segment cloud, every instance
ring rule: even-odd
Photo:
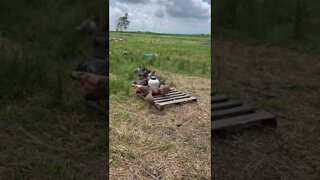
[[[191,0],[185,1],[187,0],[171,0],[165,5],[166,9],[166,13],[171,16],[173,17],[184,18],[205,19],[208,19],[210,16],[210,12],[211,8],[210,4],[201,0]]]
[[[206,34],[211,32],[210,16],[210,4],[205,1],[209,0],[148,0],[148,2],[145,0],[140,0],[133,2],[133,0],[117,0],[111,5],[110,3],[110,11],[109,9],[110,17],[109,23],[110,30],[115,30],[115,22],[120,16],[124,16],[125,13],[128,12],[130,24],[127,30],[130,31],[148,31],[164,33],[193,34]]]
[[[154,15],[157,17],[162,18],[166,15],[164,13],[163,10],[159,9],[158,9],[155,13]]]
[[[115,1],[123,3],[136,4],[146,4],[152,2],[149,0],[117,0]]]

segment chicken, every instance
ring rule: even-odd
[[[151,92],[151,89],[147,86],[140,85],[136,84],[132,84],[132,86],[135,90],[136,93],[140,93],[144,96],[145,96]]]
[[[162,95],[164,95],[170,92],[170,87],[167,85],[160,85],[160,89],[159,87],[160,93]]]
[[[152,92],[150,92],[146,95],[145,100],[151,104],[154,103],[153,96],[152,97]]]
[[[85,100],[96,101],[98,101],[102,99],[107,99],[109,95],[109,85],[108,83],[109,81],[107,76],[96,75],[96,74],[85,72],[80,72],[74,71],[70,73],[70,77],[74,80],[80,82],[84,87],[87,93],[85,96]]]

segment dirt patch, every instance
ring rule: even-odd
[[[161,111],[132,95],[132,96],[121,100],[119,99],[110,98],[110,179],[198,179],[202,177],[204,179],[210,179],[210,123],[210,80],[198,77],[172,74],[168,72],[158,71],[157,72],[173,82],[178,90],[192,95],[198,99],[198,103],[190,103],[168,107]]]
[[[227,94],[231,97],[239,99],[244,102],[261,108],[269,111],[277,115],[279,124],[278,129],[261,129],[246,131],[245,133],[233,136],[227,140],[217,139],[213,139],[213,156],[215,156],[213,166],[213,176],[219,179],[318,179],[320,172],[319,164],[320,160],[320,148],[317,147],[320,142],[319,130],[320,108],[319,104],[320,86],[318,82],[319,76],[319,56],[305,54],[294,52],[284,48],[245,45],[241,43],[233,41],[220,41],[216,40],[214,44],[215,49],[219,54],[219,78],[214,81],[215,88],[221,93]]]

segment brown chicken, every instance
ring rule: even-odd
[[[88,100],[94,101],[98,101],[102,99],[107,99],[108,97],[109,90],[108,87],[108,78],[107,76],[97,75],[92,73],[82,72],[73,71],[70,75],[70,77],[80,83],[85,89],[87,93],[85,96],[85,99]]]
[[[154,103],[153,96],[152,97],[152,92],[151,92],[147,94],[145,98],[145,100],[151,104]]]
[[[160,89],[159,87],[160,93],[162,95],[164,95],[170,92],[170,87],[167,85],[160,85]]]
[[[151,90],[148,86],[145,86],[137,84],[132,84],[132,86],[134,89],[136,93],[140,93],[144,96],[145,96],[152,91]]]

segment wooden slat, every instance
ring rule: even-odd
[[[238,101],[234,100],[230,100],[228,101],[223,102],[219,103],[216,103],[211,105],[211,110],[214,111],[224,109],[236,107],[242,105],[242,103]]]
[[[181,92],[171,92],[173,93],[169,93],[165,95],[155,96],[153,98],[154,100],[158,99],[162,99],[168,97],[166,96],[172,95],[181,94]],[[144,95],[143,97],[141,93],[136,93],[138,96],[144,98]]]
[[[175,92],[179,92],[177,90],[173,89],[172,89],[168,92],[170,93]]]
[[[217,103],[227,101],[228,99],[226,96],[222,95],[215,95],[214,97],[213,95],[212,102],[213,103]]]
[[[251,114],[244,115],[230,118],[213,121],[211,122],[212,130],[219,130],[228,128],[239,125],[242,125],[255,122],[270,120],[274,120],[275,119],[275,115],[265,111],[262,111],[258,112]]]
[[[171,93],[165,94],[167,95],[153,97],[154,101],[155,100],[165,99],[171,96],[180,95],[186,95],[184,93],[178,92],[173,92],[175,93]]]
[[[251,106],[244,105],[243,106],[237,107],[226,109],[215,111],[213,112],[212,117],[213,119],[211,120],[219,120],[219,119],[232,117],[245,114],[252,113],[255,111],[255,108],[249,107]]]
[[[171,99],[177,97],[185,96],[189,96],[189,95],[182,93],[178,93],[180,94],[168,95],[170,96],[165,96],[161,98],[154,99],[154,101],[158,101],[167,99]]]
[[[179,99],[177,100],[166,102],[159,103],[155,103],[156,105],[163,106],[167,105],[172,104],[180,103],[189,101],[198,100],[194,97],[190,97],[190,98]]]
[[[153,101],[156,103],[159,103],[173,101],[175,100],[188,98],[191,96],[189,95],[184,95],[180,96],[172,97],[165,99]]]
[[[162,109],[164,106],[174,104],[182,103],[190,101],[194,101],[198,100],[196,98],[181,92],[180,92],[173,88],[170,88],[170,92],[167,94],[163,96],[157,96],[153,97],[154,101],[154,105],[159,109]],[[136,93],[138,94],[136,95],[140,97],[144,99],[146,98],[140,94]]]

